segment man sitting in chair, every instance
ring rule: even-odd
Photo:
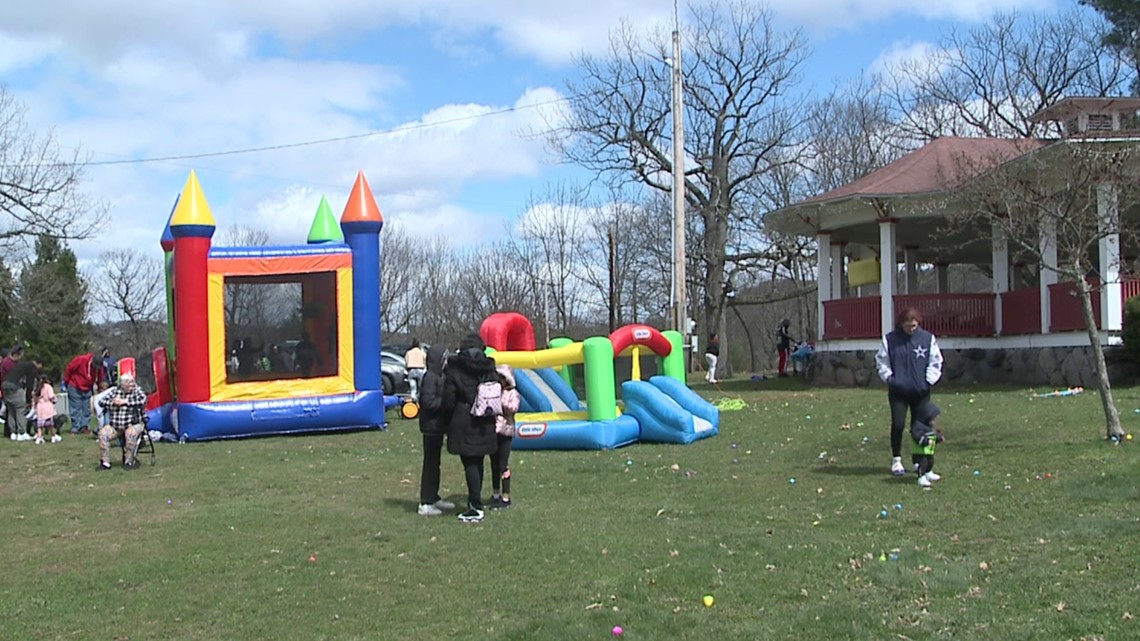
[[[138,386],[132,375],[123,373],[119,378],[118,385],[113,393],[109,394],[101,400],[100,405],[109,414],[109,422],[98,430],[98,438],[100,457],[99,470],[111,469],[110,458],[110,443],[113,438],[125,437],[125,442],[123,446],[124,460],[124,469],[130,470],[138,467],[136,456],[141,433],[145,429],[142,420],[146,402],[146,396]]]

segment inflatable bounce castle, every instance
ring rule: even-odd
[[[383,427],[385,410],[399,402],[395,397],[383,397],[380,352],[380,235],[384,220],[362,173],[358,175],[339,225],[323,198],[305,246],[210,247],[216,224],[196,176],[192,171],[171,215],[161,243],[166,254],[168,313],[172,351],[155,350],[157,388],[148,405],[151,428],[174,433],[183,441],[332,430]],[[227,336],[227,296],[236,286],[281,286],[299,293],[297,317],[301,330],[293,367],[271,368],[260,365],[264,352],[257,353],[258,369],[237,363],[236,336]]]
[[[681,334],[674,331],[661,332],[646,325],[630,325],[617,329],[609,336],[590,337],[579,343],[566,338],[552,340],[549,349],[536,349],[533,325],[524,315],[512,312],[491,315],[482,324],[480,333],[497,364],[510,365],[515,371],[516,386],[522,399],[513,448],[523,450],[550,449],[611,449],[637,442],[673,443],[686,444],[718,433],[720,410],[687,387]],[[615,362],[619,356],[632,356],[631,379],[620,383],[621,401],[616,395]],[[640,356],[645,351],[656,355],[660,374],[641,381]],[[573,388],[577,368],[581,368],[586,398],[580,399]]]

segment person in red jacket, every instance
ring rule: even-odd
[[[67,388],[70,418],[72,423],[71,430],[72,434],[89,434],[89,425],[91,417],[90,402],[92,392],[102,375],[102,369],[99,361],[92,352],[74,357],[66,367],[64,373],[64,383]]]

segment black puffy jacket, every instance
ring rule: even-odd
[[[477,417],[470,414],[471,403],[476,397],[478,385],[484,381],[496,380],[495,362],[479,348],[464,349],[448,360],[448,365],[445,371],[442,400],[441,420],[447,420],[448,451],[452,454],[463,456],[488,456],[497,450],[497,442],[495,428],[495,416]]]
[[[425,434],[445,434],[446,423],[442,418],[444,374],[444,366],[446,351],[442,346],[433,346],[428,348],[426,355],[427,368],[419,384],[419,424],[421,432]]]

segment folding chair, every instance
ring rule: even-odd
[[[149,454],[150,460],[150,465],[155,465],[156,461],[155,446],[149,434],[148,428],[149,418],[144,410],[139,417],[139,422],[141,422],[143,428],[141,433],[135,450],[132,454],[132,458],[136,461],[139,461],[139,454]],[[122,451],[122,461],[124,465],[128,459],[127,455],[125,434],[119,435],[119,440]]]

